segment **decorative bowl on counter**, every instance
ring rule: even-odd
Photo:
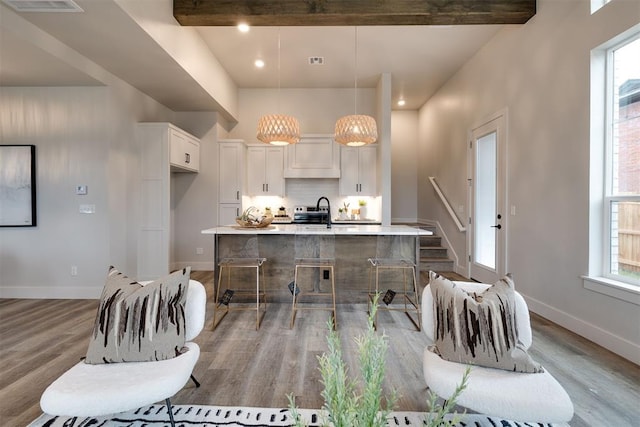
[[[273,217],[264,217],[259,222],[252,219],[244,220],[236,217],[236,222],[240,227],[247,228],[264,228],[270,225],[273,220]]]

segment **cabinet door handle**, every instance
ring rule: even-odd
[[[239,189],[236,193],[236,200],[239,200]]]
[[[189,153],[185,153],[185,163],[188,164],[190,163],[190,155]]]
[[[239,209],[237,206],[236,211],[236,216],[239,216]]]
[[[266,185],[266,192],[270,192],[269,191],[268,183],[264,185]]]

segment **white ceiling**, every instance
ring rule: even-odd
[[[113,0],[75,0],[84,9],[84,13],[17,13],[0,3],[0,86],[81,86],[102,84],[92,76],[67,63],[56,49],[42,49],[30,38],[16,32],[12,19],[21,17],[108,71],[143,91],[174,110],[212,110],[216,105],[209,94],[168,54]],[[240,33],[235,27],[197,27],[197,31],[239,88],[278,88],[278,34],[280,34],[280,88],[346,88],[355,86],[355,27],[254,27],[247,33]],[[467,26],[370,26],[357,28],[357,65],[358,87],[375,87],[380,73],[390,73],[392,78],[392,98],[394,102],[402,96],[406,101],[405,109],[417,109],[500,29],[501,25]],[[324,65],[309,65],[307,59],[312,56],[324,57]],[[252,66],[255,58],[262,58],[266,64],[262,70]],[[168,7],[166,11],[172,21],[171,13]]]

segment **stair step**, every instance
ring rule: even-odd
[[[441,246],[441,239],[443,239],[439,236],[434,236],[420,236],[420,245],[423,246],[436,247]]]
[[[448,259],[448,253],[446,248],[439,246],[420,246],[420,254],[421,258],[441,258]]]
[[[420,257],[420,271],[427,271],[432,270],[437,272],[444,271],[454,271],[454,261],[449,259],[444,258],[440,258]]]

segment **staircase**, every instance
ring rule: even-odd
[[[440,273],[454,271],[454,261],[448,257],[448,253],[446,248],[442,247],[441,242],[442,237],[435,235],[436,229],[432,226],[419,226],[419,228],[431,231],[435,234],[431,236],[420,236],[420,272],[428,272],[431,270]]]

